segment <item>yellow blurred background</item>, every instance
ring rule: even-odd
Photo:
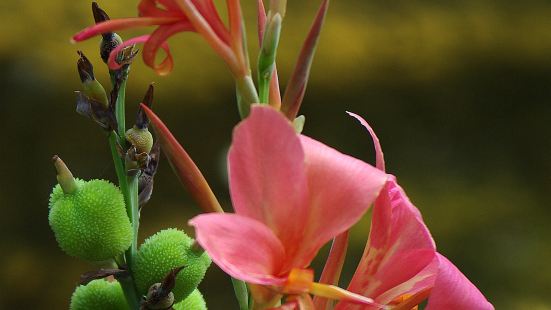
[[[376,130],[384,148],[389,172],[394,173],[422,213],[439,247],[481,290],[498,309],[551,309],[551,214],[549,194],[551,182],[551,2],[541,0],[514,1],[508,0],[420,1],[342,0],[331,3],[302,110],[307,119],[304,133],[359,158],[373,162],[372,146],[365,132],[343,112],[348,109],[365,117]],[[0,192],[0,241],[3,249],[0,259],[0,309],[65,309],[80,274],[95,267],[65,255],[57,246],[47,221],[47,200],[56,179],[49,158],[58,153],[80,178],[104,178],[115,180],[106,138],[91,122],[76,114],[74,90],[80,89],[76,69],[77,49],[84,51],[95,65],[96,77],[108,86],[108,74],[98,55],[96,38],[73,46],[68,42],[72,34],[93,22],[89,1],[25,0],[0,2],[0,130],[3,134]],[[169,40],[176,62],[173,74],[159,78],[139,60],[133,65],[127,93],[128,119],[133,120],[137,104],[151,81],[156,83],[155,109],[197,162],[228,211],[231,207],[224,172],[225,152],[230,143],[231,129],[239,121],[231,77],[224,65],[196,34],[180,34]],[[142,212],[140,240],[163,228],[176,227],[189,231],[186,221],[199,211],[171,173],[166,161],[162,159],[152,199]],[[278,66],[283,86],[289,76],[302,42],[320,1],[290,1],[278,57]],[[237,309],[229,278],[213,265],[201,287],[211,309]],[[342,281],[344,287],[350,278],[368,236],[368,217],[353,229],[352,243]],[[103,1],[98,2],[113,18],[136,15],[136,0]],[[247,22],[252,60],[256,58],[255,0],[242,1]],[[150,31],[145,29],[120,33],[125,38]],[[326,249],[314,265],[319,271]],[[215,1],[221,9],[225,2]]]

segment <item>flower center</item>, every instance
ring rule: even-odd
[[[305,269],[293,268],[290,272],[286,282],[282,290],[283,294],[300,294],[305,293],[310,291],[313,283],[314,277],[313,270],[309,269]]]

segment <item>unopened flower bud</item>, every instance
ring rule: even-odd
[[[92,64],[84,54],[80,51],[78,51],[79,56],[80,56],[77,62],[77,67],[80,78],[82,83],[83,89],[84,94],[88,97],[94,100],[102,105],[106,109],[108,108],[109,104],[106,92],[104,88],[95,78]]]
[[[126,133],[125,137],[136,149],[137,153],[149,153],[153,145],[153,138],[151,134],[148,129],[149,121],[143,109],[140,104],[140,106],[137,113],[136,122],[133,128],[129,129]],[[153,84],[150,84],[142,102],[148,107],[151,108],[153,101],[153,97],[154,89]]]
[[[107,64],[110,53],[119,45],[122,44],[122,38],[117,34],[113,32],[102,33],[102,39],[100,42],[100,55],[103,61]],[[111,19],[104,10],[100,8],[96,2],[92,2],[92,10],[95,22],[100,23],[106,21]]]
[[[148,153],[151,151],[153,144],[153,139],[152,135],[147,128],[141,129],[135,126],[128,130],[125,135],[126,139],[136,148],[136,153]]]

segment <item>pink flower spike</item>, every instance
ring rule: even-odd
[[[235,214],[212,214],[199,215],[188,222],[195,228],[197,240],[220,268],[233,277],[252,283],[266,285],[282,285],[287,279],[273,276],[279,270],[285,254],[283,246],[271,230],[261,223],[253,219]]]
[[[477,310],[490,310],[494,309],[493,305],[489,303],[479,290],[444,256],[437,254],[437,259],[439,263],[438,274],[427,305],[427,310],[437,310],[441,309],[458,310],[468,309]]]
[[[134,18],[129,18],[109,20],[91,26],[86,28],[73,36],[72,40],[77,42],[82,41],[95,36],[103,33],[139,27],[168,24],[178,21],[178,18],[174,17],[138,17]]]

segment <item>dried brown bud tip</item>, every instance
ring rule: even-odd
[[[77,62],[77,67],[80,78],[82,83],[89,81],[95,80],[93,69],[93,67],[91,63],[88,59],[83,53],[82,51],[77,51],[79,58]]]
[[[101,9],[97,3],[98,2],[92,2],[92,10],[94,18],[96,24],[99,23],[109,20],[110,20],[110,18],[105,11]],[[102,34],[102,35],[104,39],[109,39],[114,34],[111,32],[107,33]]]
[[[149,123],[149,121],[142,107],[140,106],[137,114],[136,121],[136,127],[140,129],[144,129],[148,127]],[[154,84],[152,83],[151,83],[148,88],[147,92],[144,96],[142,103],[151,109],[153,102],[154,88]]]

